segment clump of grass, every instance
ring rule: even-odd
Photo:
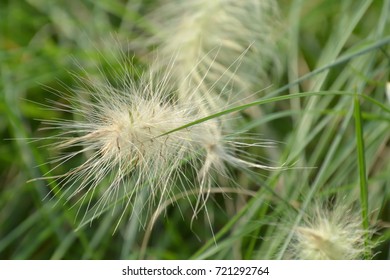
[[[4,259],[131,259],[144,257],[154,259],[282,259],[293,251],[292,258],[309,258],[301,253],[303,247],[291,247],[293,242],[305,244],[315,241],[323,258],[372,258],[361,251],[361,233],[366,234],[364,246],[369,250],[376,239],[366,227],[372,224],[383,226],[377,237],[385,241],[372,251],[376,258],[389,259],[388,209],[389,205],[389,100],[385,93],[389,77],[389,25],[390,1],[345,0],[293,1],[173,1],[56,1],[7,1],[0,11],[2,36],[0,42],[0,133],[2,139],[19,139],[0,142],[0,256]],[[100,77],[93,68],[75,89],[67,71],[72,69],[69,53],[87,69],[86,55],[94,62],[102,51],[95,41],[106,41],[112,49],[112,32],[131,42],[129,48],[135,51],[134,64],[136,68],[149,64],[144,75],[124,77],[122,73]],[[361,209],[347,207],[345,220],[333,206],[318,204],[318,215],[312,202],[327,197],[358,197],[361,192]],[[43,103],[48,94],[40,84],[58,89],[58,79],[73,91],[52,96],[55,110],[38,110],[36,103]],[[311,168],[253,172],[270,164],[269,158]],[[330,236],[341,236],[353,246],[335,246],[341,250],[319,249],[319,243],[340,244]],[[118,58],[103,53],[105,62],[97,70],[105,73]],[[32,135],[51,143],[54,151],[26,141]],[[257,134],[261,131],[265,137],[275,139],[283,143],[270,150]],[[146,231],[140,230],[140,214],[153,211]],[[300,210],[291,221],[279,220],[298,203]],[[338,227],[325,227],[332,222],[356,232],[347,239]],[[288,39],[289,48],[279,49],[274,47],[279,35]],[[42,125],[36,119],[48,120],[55,131],[36,130]],[[83,225],[93,220],[88,228],[73,220],[88,210]],[[53,200],[43,199],[49,191],[45,182],[53,183]],[[149,116],[136,102],[155,112]],[[359,98],[360,110],[353,102],[355,93]],[[159,179],[170,181],[164,191]],[[42,176],[46,178],[26,184],[27,180]],[[279,66],[281,57],[287,57],[288,64]],[[275,91],[261,91],[271,83]],[[180,160],[168,155],[171,151],[179,154]],[[61,205],[65,198],[73,206]],[[210,223],[214,231],[203,230]],[[156,121],[157,117],[165,120],[164,125]],[[260,91],[263,99],[254,100]],[[172,171],[169,176],[160,167]],[[279,20],[285,21],[281,32]],[[243,135],[248,130],[255,134]],[[135,90],[130,98],[129,89]]]

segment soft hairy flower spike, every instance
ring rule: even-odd
[[[294,239],[291,244],[290,250],[294,258],[306,260],[346,260],[361,259],[366,251],[364,240],[368,231],[363,230],[362,226],[360,213],[348,208],[344,205],[336,205],[334,209],[330,210],[325,205],[317,205],[307,212],[300,225],[294,229]],[[371,236],[373,232],[368,232]]]
[[[180,173],[175,171],[187,157],[191,158],[190,152],[194,152],[191,129],[182,130],[160,137],[164,133],[194,120],[197,116],[193,114],[191,108],[182,106],[167,97],[167,93],[170,89],[163,78],[160,84],[155,85],[147,76],[142,76],[140,82],[127,79],[123,82],[122,89],[115,88],[106,81],[88,80],[81,80],[87,88],[85,92],[78,90],[79,96],[62,96],[69,100],[69,105],[65,105],[65,110],[81,117],[73,121],[65,120],[44,121],[52,129],[61,129],[61,133],[53,138],[58,141],[53,145],[56,149],[63,150],[73,149],[80,147],[77,151],[62,154],[52,162],[58,164],[52,169],[81,154],[89,155],[85,162],[59,177],[61,182],[68,187],[64,194],[70,199],[83,191],[80,202],[88,201],[87,212],[92,204],[92,193],[96,192],[97,188],[108,177],[112,177],[95,206],[96,213],[107,205],[110,200],[125,195],[131,198],[147,185],[151,194],[150,199],[150,204],[157,198],[163,199],[171,194],[175,179]]]
[[[156,45],[159,59],[155,67],[164,68],[169,63],[171,57],[175,57],[175,66],[173,70],[174,81],[178,84],[178,93],[183,99],[198,98],[205,100],[212,109],[220,109],[221,98],[226,101],[237,101],[248,97],[252,91],[252,86],[266,80],[269,75],[266,69],[272,63],[272,69],[279,69],[280,57],[276,52],[276,42],[278,10],[276,1],[270,0],[248,0],[244,1],[228,0],[190,0],[186,1],[176,0],[162,1],[162,6],[147,17],[154,24],[155,30],[150,39],[141,40],[142,45]]]
[[[250,159],[245,159],[244,147],[254,147],[262,145],[239,142],[238,136],[225,133],[223,123],[229,120],[216,118],[170,133],[166,133],[175,129],[208,116],[209,112],[203,105],[206,101],[182,100],[174,93],[175,89],[172,74],[169,70],[164,72],[147,71],[137,79],[130,76],[129,71],[125,71],[125,75],[114,75],[119,82],[114,86],[106,76],[100,78],[79,78],[80,88],[71,94],[59,94],[68,104],[54,103],[59,107],[75,116],[75,120],[58,120],[44,121],[49,129],[59,129],[60,133],[53,137],[54,148],[64,152],[51,162],[54,166],[50,173],[66,162],[83,154],[86,158],[82,163],[62,175],[55,177],[63,190],[62,195],[72,201],[76,200],[85,212],[83,219],[92,220],[113,203],[115,205],[122,201],[125,210],[133,207],[134,199],[142,195],[147,198],[143,204],[145,209],[137,209],[148,216],[153,208],[160,205],[180,191],[188,191],[188,187],[199,190],[198,200],[193,208],[195,215],[203,208],[208,197],[208,191],[216,181],[215,175],[221,175],[231,180],[227,171],[227,166],[246,168],[273,169]],[[173,60],[171,67],[175,65]]]

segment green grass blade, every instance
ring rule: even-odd
[[[358,164],[358,168],[360,187],[360,197],[362,217],[362,226],[366,233],[366,238],[365,242],[366,248],[368,248],[369,236],[368,237],[369,229],[368,204],[368,193],[367,176],[365,154],[365,148],[363,134],[362,119],[360,105],[358,96],[356,95],[354,99],[354,111],[355,127],[357,155]],[[369,258],[368,250],[366,250],[365,259]]]
[[[332,68],[336,66],[347,62],[354,58],[365,54],[378,49],[390,43],[390,36],[388,36],[375,43],[369,45],[360,50],[354,52],[349,54],[344,55],[335,61],[323,67],[321,67],[282,87],[270,93],[268,97],[277,95],[302,82],[322,72]],[[309,92],[307,93],[299,93],[268,98],[266,99],[262,99],[244,105],[238,106],[216,113],[179,127],[162,134],[159,137],[178,131],[205,121],[225,115],[231,113],[243,110],[253,106],[266,104],[269,103],[296,98],[319,95],[329,95],[329,92]],[[335,91],[331,94],[337,94]],[[337,93],[340,94],[346,94],[345,93]]]

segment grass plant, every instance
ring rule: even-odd
[[[244,7],[232,8],[237,1],[214,1],[227,9],[218,9],[224,16],[186,12],[185,4],[173,5],[178,1],[89,1],[58,1],[22,0],[0,2],[0,259],[247,259],[338,258],[390,259],[390,145],[390,101],[386,90],[390,77],[390,1],[344,0],[279,0],[264,21],[252,28],[259,9]],[[196,44],[176,41],[183,32],[177,22],[194,23],[194,16],[205,16]],[[248,5],[261,6],[262,1],[247,1]],[[201,45],[189,55],[186,48]],[[320,251],[324,243],[334,250]],[[192,6],[208,2],[190,0]],[[275,19],[277,29],[266,26]],[[118,147],[127,154],[118,158]],[[98,140],[92,137],[102,133],[106,136]],[[268,35],[261,37],[262,24]],[[352,231],[348,235],[339,228]],[[143,125],[135,128],[136,120]]]

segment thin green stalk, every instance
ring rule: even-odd
[[[360,106],[358,95],[356,95],[354,99],[354,111],[355,127],[357,151],[358,167],[360,187],[360,198],[362,217],[362,227],[366,233],[365,240],[365,245],[367,249],[364,257],[368,260],[369,256],[368,244],[369,240],[369,229],[368,206],[368,192],[367,177],[365,155],[365,148],[363,136],[362,121],[361,111]]]
[[[268,98],[258,100],[254,102],[239,106],[229,109],[204,117],[192,122],[187,123],[187,124],[174,129],[155,137],[161,137],[192,126],[209,120],[215,118],[234,112],[243,110],[256,105],[262,105],[291,99],[296,98],[301,98],[313,96],[326,96],[335,95],[354,96],[355,94],[350,92],[342,91],[322,91],[318,92],[309,92],[297,93]],[[372,98],[368,96],[364,95],[359,95],[368,101],[373,103],[389,113],[390,109],[388,106],[384,105]],[[281,92],[280,89],[274,92]]]

